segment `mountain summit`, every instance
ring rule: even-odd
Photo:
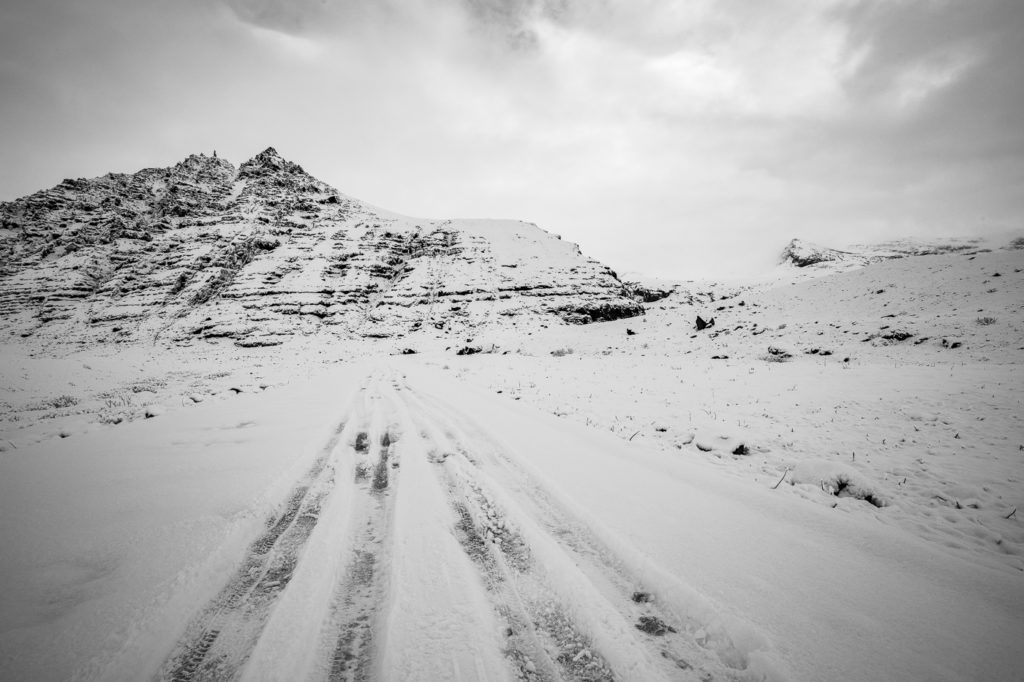
[[[0,334],[71,343],[150,341],[185,344],[204,339],[227,339],[240,346],[275,345],[293,336],[325,332],[356,337],[460,336],[487,325],[577,324],[643,314],[643,308],[611,269],[581,254],[578,247],[525,222],[489,220],[421,220],[382,211],[338,192],[269,148],[237,167],[217,156],[192,155],[171,167],[64,181],[50,189],[0,205]]]

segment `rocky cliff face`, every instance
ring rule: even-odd
[[[418,333],[445,335],[529,317],[568,323],[584,323],[643,314],[643,308],[609,268],[583,256],[577,247],[530,224],[515,221],[419,220],[385,212],[342,194],[281,157],[271,147],[237,168],[223,159],[194,154],[173,167],[62,182],[55,187],[0,206],[0,338],[16,336],[71,343],[146,341],[183,343],[221,337],[243,346],[277,344],[294,335],[327,332],[350,336],[395,337]]]

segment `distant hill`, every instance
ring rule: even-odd
[[[869,263],[898,258],[951,253],[974,254],[989,251],[980,238],[970,239],[898,240],[866,245],[854,245],[845,250],[830,248],[799,239],[792,239],[783,250],[780,259],[781,264],[802,268],[820,266],[843,269],[865,265]]]

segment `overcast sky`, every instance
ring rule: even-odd
[[[216,152],[237,164],[270,146],[343,192],[397,212],[423,217],[510,217],[528,220],[580,244],[585,252],[620,270],[683,278],[736,272],[771,260],[790,238],[798,236],[831,245],[909,235],[965,235],[1024,229],[1024,0],[4,0],[0,10],[0,200],[8,200],[71,178],[172,164],[192,152]]]

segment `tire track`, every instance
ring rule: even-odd
[[[395,426],[373,426],[384,419],[378,396],[368,396],[368,402],[373,402],[367,425],[362,426],[352,446],[356,456],[351,488],[357,529],[352,545],[345,550],[348,557],[347,566],[332,602],[330,621],[326,626],[320,648],[329,658],[326,678],[332,682],[352,682],[374,679],[376,634],[383,625],[381,610],[389,588],[386,567],[389,562],[391,523],[397,483],[398,461],[394,451],[398,438]]]
[[[248,548],[236,573],[192,622],[155,679],[164,682],[279,676],[287,668],[273,663],[274,652],[287,651],[292,660],[309,662],[302,676],[334,682],[357,682],[430,673],[436,679],[518,679],[527,682],[611,682],[615,680],[729,680],[739,675],[722,662],[731,652],[707,634],[698,621],[680,617],[637,579],[636,573],[522,463],[490,438],[484,427],[433,397],[412,392],[390,373],[375,371],[355,390],[349,410],[308,471],[293,486],[282,509]],[[411,479],[402,492],[400,456],[405,453]],[[304,556],[318,558],[302,565],[301,577],[281,600]],[[302,623],[305,640],[288,639],[290,627]],[[304,612],[300,604],[314,594],[318,607]]]
[[[527,544],[498,508],[470,481],[451,475],[443,475],[451,496],[451,503],[457,519],[455,525],[456,536],[464,550],[480,571],[496,611],[505,625],[506,645],[505,654],[514,667],[519,679],[533,681],[571,680],[575,681],[611,682],[616,676],[590,639],[574,621],[566,607],[546,583],[543,571],[534,560]]]
[[[410,410],[424,440],[429,445],[428,460],[438,466],[435,470],[447,494],[454,517],[453,531],[462,549],[479,571],[493,608],[504,628],[505,640],[504,654],[519,679],[531,682],[553,682],[557,680],[576,682],[611,682],[617,678],[590,638],[574,620],[567,607],[547,583],[543,567],[536,561],[523,537],[503,512],[464,471],[460,463],[472,463],[463,446],[451,442],[452,430],[434,415],[428,414],[422,402],[416,399],[418,409]],[[438,429],[445,430],[444,436],[438,436]]]
[[[269,616],[271,608],[291,579],[297,565],[299,555],[319,519],[322,504],[334,485],[333,477],[325,471],[347,425],[343,420],[335,429],[313,465],[293,488],[283,511],[250,546],[238,570],[206,608],[189,624],[184,635],[155,678],[162,682],[182,682],[232,679],[237,676],[256,643]]]
[[[738,679],[744,661],[729,641],[712,637],[700,621],[678,617],[626,567],[626,563],[514,461],[513,456],[492,442],[472,421],[429,397],[414,393],[422,412],[421,427],[426,434],[434,432],[436,471],[450,489],[457,519],[456,532],[467,554],[480,568],[487,584],[511,585],[520,598],[500,597],[495,606],[509,620],[529,619],[549,646],[554,639],[559,679],[615,679],[610,667],[606,678],[566,663],[600,656],[558,604],[558,594],[545,584],[543,559],[531,556],[530,544],[546,540],[569,559],[595,600],[605,600],[636,633],[639,643],[664,679],[709,680]],[[503,493],[518,509],[503,509],[494,501]],[[520,667],[521,679],[550,679],[542,676],[533,677]],[[536,529],[527,543],[524,531],[528,526]],[[523,606],[516,614],[515,602]]]

